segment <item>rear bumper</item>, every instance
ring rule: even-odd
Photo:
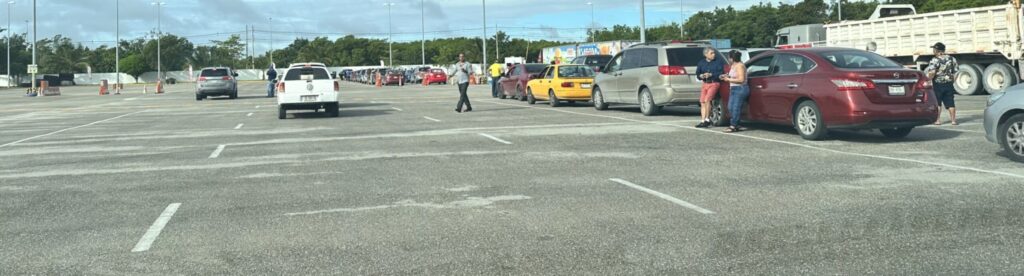
[[[554,90],[555,95],[561,100],[587,100],[587,101],[591,100],[592,95],[591,94],[591,90],[587,89],[567,89],[565,90]]]
[[[215,88],[199,88],[195,91],[197,95],[208,96],[224,96],[232,94],[234,91],[234,89],[227,87],[219,87]]]
[[[931,124],[935,119],[925,118],[920,119],[894,120],[883,119],[868,121],[863,123],[844,125],[829,125],[828,129],[886,129],[897,128],[914,127]]]
[[[677,86],[675,87],[668,85],[660,87],[651,87],[651,89],[654,99],[656,105],[692,105],[699,104],[700,89],[699,85],[694,87],[686,86]]]
[[[302,105],[317,106],[327,103],[339,103],[339,92],[327,92],[325,93],[320,93],[316,94],[308,93],[277,93],[277,99],[278,105],[289,107],[296,106],[304,106]],[[302,96],[317,96],[316,100],[311,102],[302,102]]]

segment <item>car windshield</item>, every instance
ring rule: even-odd
[[[226,69],[206,69],[201,72],[200,76],[205,77],[221,77],[228,76],[228,70]]]
[[[549,66],[545,64],[528,64],[524,66],[526,67],[527,72],[533,74],[542,72],[542,71]]]
[[[594,69],[590,67],[586,66],[562,66],[558,68],[558,76],[564,78],[585,78],[594,76]]]
[[[818,55],[825,59],[838,68],[851,69],[864,69],[887,68],[902,68],[901,65],[889,59],[871,52],[855,50],[846,50],[842,51],[835,51],[819,53]]]
[[[286,81],[295,80],[302,80],[304,75],[311,75],[314,80],[326,80],[331,79],[327,71],[323,68],[293,68],[287,71],[285,78]]]

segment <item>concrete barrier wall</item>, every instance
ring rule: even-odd
[[[77,85],[98,85],[102,80],[106,80],[110,83],[116,83],[116,73],[94,73],[92,74],[75,74],[75,81]],[[125,73],[120,73],[122,83],[130,84],[135,83],[155,83],[157,80],[157,72],[145,72],[137,79]],[[242,69],[234,71],[240,75],[236,78],[244,81],[259,80],[266,80],[265,71],[265,69]],[[191,76],[185,71],[164,71],[165,78],[173,78],[180,82],[192,82],[198,78],[199,69],[195,69]],[[327,67],[330,72],[340,72],[345,69],[359,70],[370,68],[380,68],[380,66],[348,66],[344,67]],[[426,65],[435,68],[440,68],[449,73],[454,65]],[[473,64],[474,71],[480,74],[487,74],[483,71],[484,67],[479,64]],[[401,65],[396,68],[410,69],[421,67],[421,65]],[[0,87],[5,86],[7,82],[6,76],[0,75]],[[278,73],[283,73],[286,68],[278,68]]]

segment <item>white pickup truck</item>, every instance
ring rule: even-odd
[[[290,65],[283,75],[282,80],[277,83],[276,92],[279,110],[279,119],[286,119],[287,110],[303,109],[317,111],[322,108],[332,117],[339,117],[339,83],[332,78],[325,65],[321,63],[301,63]]]

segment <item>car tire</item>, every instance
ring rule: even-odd
[[[998,131],[997,132],[999,143],[1003,150],[1010,159],[1017,162],[1024,162],[1024,114],[1018,114],[1009,118],[1002,124],[997,127]]]
[[[892,139],[900,139],[904,138],[910,134],[914,127],[898,127],[900,128],[879,129],[882,134],[886,137]]]
[[[284,120],[282,119],[286,119],[287,111],[286,113],[286,108],[283,106],[279,106],[278,111],[279,111],[278,118]]]
[[[726,118],[721,97],[715,97],[711,103],[711,111],[709,115],[709,118],[713,126],[717,126],[719,127],[728,125],[729,121]]]
[[[553,107],[558,107],[560,106],[560,102],[557,97],[554,93],[553,90],[549,90],[548,97],[548,101],[550,106]]]
[[[645,87],[641,91],[639,95],[639,100],[641,107],[641,111],[643,115],[648,116],[653,116],[658,114],[660,110],[660,106],[658,106],[654,103],[653,96],[649,89]]]
[[[982,75],[983,84],[985,91],[989,94],[997,94],[1002,92],[1009,87],[1015,85],[1019,82],[1019,78],[1014,68],[1005,63],[995,63],[986,67]]]
[[[238,95],[237,97],[237,91],[233,91],[231,95],[228,97],[231,99],[237,99]]]
[[[982,70],[980,66],[976,64],[961,64],[958,68],[959,72],[954,78],[954,87],[957,94],[962,95],[980,95],[984,89],[982,82],[983,79]]]
[[[604,101],[603,93],[599,87],[595,87],[592,92],[592,101],[596,110],[605,110],[608,108],[608,104]]]
[[[330,117],[335,117],[335,118],[340,116],[339,103],[332,103],[327,105],[325,108],[328,109],[327,111]]]
[[[526,101],[526,98],[525,93],[522,88],[521,86],[517,86],[516,92],[517,94],[517,100],[522,101]]]
[[[532,91],[532,88],[527,87],[527,103],[531,105],[532,105],[536,103],[536,99]]]
[[[196,94],[196,101],[201,101],[205,98],[202,95]]]
[[[810,140],[820,140],[825,138],[827,134],[827,130],[822,117],[820,109],[814,101],[805,101],[800,103],[794,111],[794,126],[803,139]]]

